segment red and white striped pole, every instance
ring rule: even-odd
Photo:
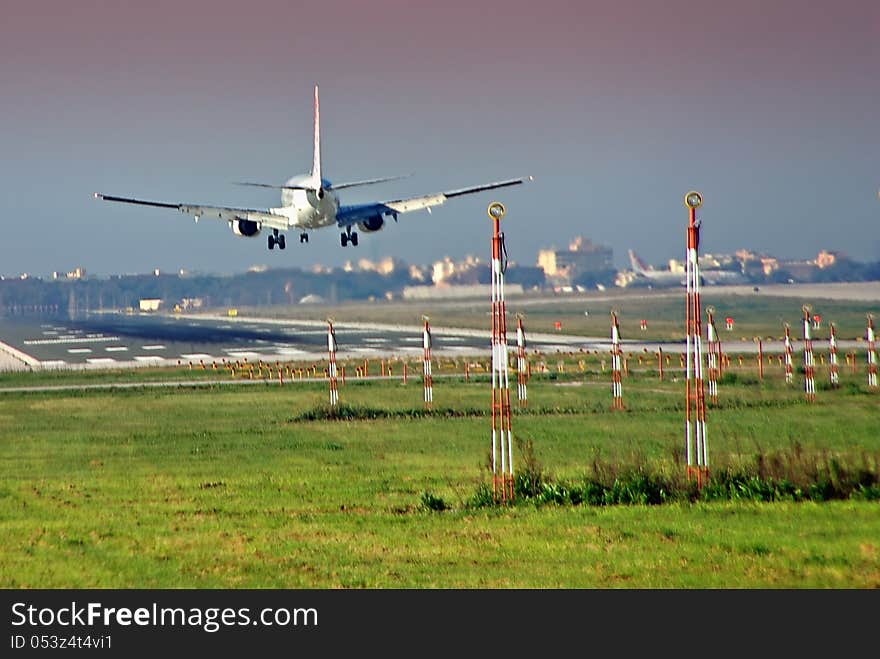
[[[804,314],[803,323],[804,358],[805,388],[805,398],[812,403],[815,399],[815,381],[814,376],[815,364],[811,334],[812,320],[812,306],[804,304],[802,308]]]
[[[522,315],[517,315],[517,387],[518,399],[520,407],[527,407],[528,403],[527,384],[528,375],[527,370],[526,347],[526,342],[524,329],[522,321]]]
[[[612,376],[612,409],[620,410],[624,410],[622,395],[621,364],[622,362],[622,351],[620,345],[620,335],[617,311],[611,310],[611,354]]]
[[[514,499],[514,479],[508,361],[506,314],[506,304],[504,294],[504,276],[507,264],[507,254],[503,234],[500,230],[500,220],[505,216],[506,208],[499,202],[494,202],[488,206],[488,214],[493,223],[492,255],[492,447],[493,491],[496,500],[508,501]],[[500,451],[500,475],[498,457]]]
[[[686,280],[687,288],[686,315],[687,320],[686,391],[686,449],[688,477],[695,476],[699,487],[709,478],[705,396],[703,373],[702,331],[700,292],[700,279],[698,257],[700,224],[696,219],[696,210],[703,205],[703,199],[699,192],[691,191],[685,197],[685,204],[689,210],[689,220],[687,235]]]
[[[869,387],[874,388],[878,388],[878,363],[875,345],[875,331],[873,319],[873,315],[867,314],[867,329],[866,333],[867,345],[867,371],[868,369],[867,382]]]
[[[432,408],[433,398],[432,358],[431,352],[432,344],[432,339],[429,324],[429,320],[427,316],[423,316],[424,323],[423,330],[423,370],[424,392],[424,404],[427,409]]]
[[[709,396],[713,403],[718,403],[718,381],[720,378],[720,363],[721,357],[720,342],[714,320],[715,309],[712,305],[706,308],[707,318],[707,327],[708,351],[707,355],[708,369],[708,386]]]
[[[329,390],[330,406],[335,407],[338,403],[337,372],[336,356],[337,346],[335,332],[332,319],[328,319],[328,343],[329,365],[328,373],[329,377]]]
[[[757,355],[759,380],[763,382],[764,374],[764,364],[763,345],[762,340],[759,336],[754,339],[757,341],[758,349],[758,357]]]
[[[785,377],[785,381],[788,385],[793,383],[793,362],[792,347],[789,324],[785,322],[784,347],[784,357]]]
[[[832,322],[830,325],[829,348],[830,378],[830,383],[833,388],[839,388],[839,368],[837,350],[836,327]]]

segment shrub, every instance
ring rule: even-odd
[[[428,491],[422,492],[421,501],[421,507],[423,510],[435,512],[440,512],[448,509],[446,502],[441,498]]]

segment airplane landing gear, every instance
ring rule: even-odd
[[[308,243],[309,241],[309,237],[307,233],[304,232],[300,234],[300,242],[303,243]]]
[[[268,249],[272,251],[277,243],[279,249],[284,250],[286,246],[286,241],[284,235],[279,235],[278,229],[273,229],[273,234],[268,236]]]
[[[358,236],[357,232],[352,232],[350,225],[342,235],[341,233],[341,246],[343,247],[347,246],[350,241],[351,245],[356,247],[358,244]]]

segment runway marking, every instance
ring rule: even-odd
[[[107,342],[120,341],[119,337],[76,337],[72,335],[67,335],[54,339],[30,339],[22,341],[26,345],[54,345],[80,343]]]
[[[142,346],[143,351],[144,350],[163,350],[167,349],[165,345],[160,345],[156,344],[158,345],[146,345]]]
[[[148,356],[134,356],[134,360],[140,362],[164,362],[165,360],[164,358],[157,356],[152,355]]]
[[[92,351],[91,349],[87,348],[71,348],[73,349],[68,349],[67,352],[73,354],[82,354],[91,353]]]
[[[117,363],[115,359],[109,358],[90,358],[85,361],[91,364],[106,364]]]
[[[212,355],[203,353],[194,353],[192,354],[181,354],[180,356],[185,359],[191,360],[195,360],[199,359],[208,360],[213,359]]]
[[[226,350],[227,354],[232,357],[239,358],[256,359],[263,358],[264,354],[251,351]]]
[[[388,343],[389,340],[385,338],[368,337],[361,340],[365,341],[363,342],[370,343]]]
[[[55,330],[46,330],[41,333],[44,335],[51,335],[56,336],[60,333],[59,332]]]
[[[110,352],[115,352],[128,351],[128,347],[124,346],[109,346],[105,348],[105,351]]]
[[[48,360],[40,362],[41,367],[46,368],[63,367],[67,366],[67,362],[63,360]]]

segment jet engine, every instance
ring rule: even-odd
[[[237,236],[248,237],[253,237],[259,234],[260,230],[260,225],[256,222],[248,220],[236,219],[230,223],[233,231]]]
[[[378,231],[383,228],[385,221],[381,214],[376,214],[363,221],[358,223],[358,227],[364,232],[369,233]]]

